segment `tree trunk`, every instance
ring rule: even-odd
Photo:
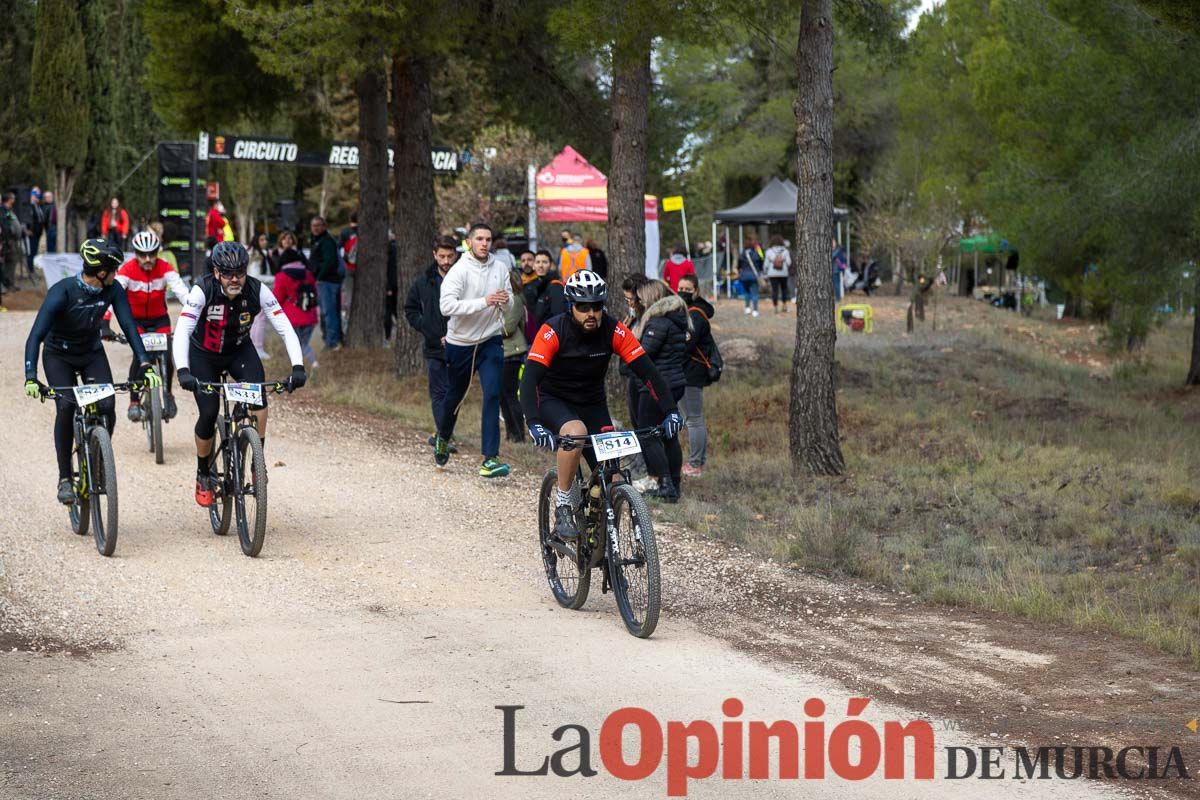
[[[1186,386],[1200,385],[1200,275],[1197,275],[1193,300],[1193,308],[1194,317],[1190,366],[1185,383]]]
[[[430,155],[432,143],[432,97],[427,65],[421,59],[395,57],[393,61],[392,84],[392,124],[395,144],[394,187],[395,228],[397,237],[398,303],[401,307],[411,284],[430,265],[432,249],[436,234],[433,170]],[[402,317],[397,320],[394,344],[395,368],[398,375],[422,374],[424,368],[423,339],[420,333],[409,326]]]
[[[358,78],[355,85],[359,114],[359,236],[350,312],[345,341],[352,348],[380,349],[385,346],[384,321],[389,218],[388,207],[388,123],[387,76],[381,59],[378,65],[369,69]]]
[[[55,185],[55,206],[59,223],[59,236],[57,244],[59,252],[71,252],[75,249],[70,241],[71,232],[69,210],[74,190],[76,177],[72,169],[60,168],[55,171],[56,178]]]
[[[806,469],[817,475],[838,475],[846,467],[839,443],[835,388],[834,350],[836,338],[833,289],[830,277],[830,244],[833,213],[833,91],[832,80],[833,58],[832,0],[803,0],[796,62],[798,93],[795,108],[797,123],[797,169],[799,188],[796,218],[798,279],[796,338],[792,368],[789,419],[789,443],[793,472]]]
[[[609,309],[616,315],[623,317],[621,285],[627,276],[645,273],[646,255],[644,199],[647,169],[648,108],[651,85],[651,41],[648,37],[639,40],[615,55],[613,74],[612,113],[612,164],[608,184],[609,286]],[[621,378],[614,363],[607,372],[606,388],[616,408],[624,408],[626,379]]]
[[[615,304],[622,296],[617,289],[628,275],[644,273],[646,256],[644,200],[647,166],[648,107],[651,84],[651,40],[647,38],[632,47],[614,63],[612,108],[613,124],[612,147],[612,164],[608,187],[608,205],[610,241],[609,260],[610,283],[615,287],[609,294]]]

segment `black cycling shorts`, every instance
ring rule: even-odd
[[[218,382],[226,372],[233,382],[264,383],[265,372],[260,358],[252,342],[248,339],[241,346],[231,353],[224,355],[203,350],[189,342],[189,361],[192,375],[201,381]],[[194,432],[201,439],[211,439],[214,433],[216,420],[220,412],[220,394],[197,391],[196,396],[199,413]],[[251,408],[262,408],[266,406],[266,394],[264,393],[263,404]]]
[[[574,420],[579,420],[583,422],[589,434],[596,434],[613,425],[606,402],[588,404],[572,403],[551,395],[540,394],[537,407],[540,422],[554,434],[559,434],[564,424]]]

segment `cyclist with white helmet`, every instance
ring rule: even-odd
[[[159,257],[161,246],[160,238],[151,229],[135,233],[130,242],[136,256],[121,265],[115,279],[124,288],[139,335],[143,333],[171,333],[171,321],[166,304],[166,293],[168,288],[181,303],[186,301],[188,290],[180,276],[167,261]],[[171,390],[174,370],[173,364],[168,358],[165,382],[163,417],[168,420],[177,414],[177,406]],[[145,414],[138,393],[130,393],[130,403],[127,415],[131,421],[140,422]],[[136,357],[130,367],[130,382],[141,372]],[[109,320],[111,312],[104,317]]]
[[[221,409],[218,394],[198,392],[200,381],[219,382],[226,373],[235,381],[261,383],[265,380],[264,367],[249,336],[253,320],[261,311],[283,340],[292,365],[291,388],[300,388],[307,382],[300,342],[292,326],[271,289],[246,273],[249,260],[247,250],[235,241],[217,243],[211,254],[212,272],[196,282],[190,291],[180,316],[172,351],[182,390],[195,392],[199,415],[194,429],[197,454],[196,502],[205,508],[213,503],[213,479],[209,462],[213,450],[216,422]],[[256,429],[265,447],[267,418],[266,400],[263,396],[262,406],[252,406]]]
[[[551,318],[538,330],[528,355],[519,394],[531,437],[537,446],[554,450],[557,436],[581,436],[598,433],[612,425],[605,393],[605,380],[610,356],[616,353],[647,386],[665,415],[662,432],[670,439],[677,435],[683,424],[671,390],[630,329],[604,310],[607,292],[606,282],[591,270],[578,270],[567,281],[563,290],[569,306],[567,311]],[[579,535],[570,502],[570,490],[583,453],[580,449],[560,450],[557,455],[558,485],[555,516],[555,534],[566,541]]]

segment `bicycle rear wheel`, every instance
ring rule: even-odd
[[[240,465],[240,483],[235,489],[234,503],[236,508],[237,528],[242,551],[246,556],[255,557],[260,553],[265,538],[267,514],[267,473],[261,441],[254,427],[244,426],[237,431],[238,445],[235,453]]]
[[[647,638],[655,631],[660,613],[660,569],[656,541],[651,516],[640,493],[625,483],[612,488],[612,502],[616,525],[615,535],[619,558],[614,559],[610,550],[608,557],[611,582],[619,610],[629,632],[640,638]]]
[[[154,388],[143,394],[144,399],[148,393],[148,402],[143,402],[144,414],[143,423],[150,451],[154,453],[156,464],[164,463],[162,428],[163,417],[162,390],[158,388]]]
[[[543,480],[538,499],[539,542],[546,575],[552,593],[558,603],[565,608],[576,610],[583,606],[589,594],[591,571],[588,567],[581,570],[577,562],[555,549],[553,531],[557,484],[557,470],[552,468],[546,474]]]
[[[90,470],[92,531],[98,551],[105,556],[111,556],[115,550],[118,532],[118,493],[115,460],[109,435],[103,426],[97,425],[89,429],[91,457],[91,466]]]
[[[89,532],[90,518],[90,485],[89,471],[85,460],[82,442],[77,440],[73,456],[75,472],[72,478],[75,494],[74,503],[68,507],[69,516],[73,532],[82,537]]]

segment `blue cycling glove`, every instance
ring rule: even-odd
[[[535,446],[554,451],[556,443],[554,435],[547,428],[540,424],[536,423],[532,423],[528,427],[529,432]]]
[[[662,429],[665,438],[672,439],[676,437],[682,428],[684,423],[682,418],[678,412],[670,412],[664,419],[662,423]]]

